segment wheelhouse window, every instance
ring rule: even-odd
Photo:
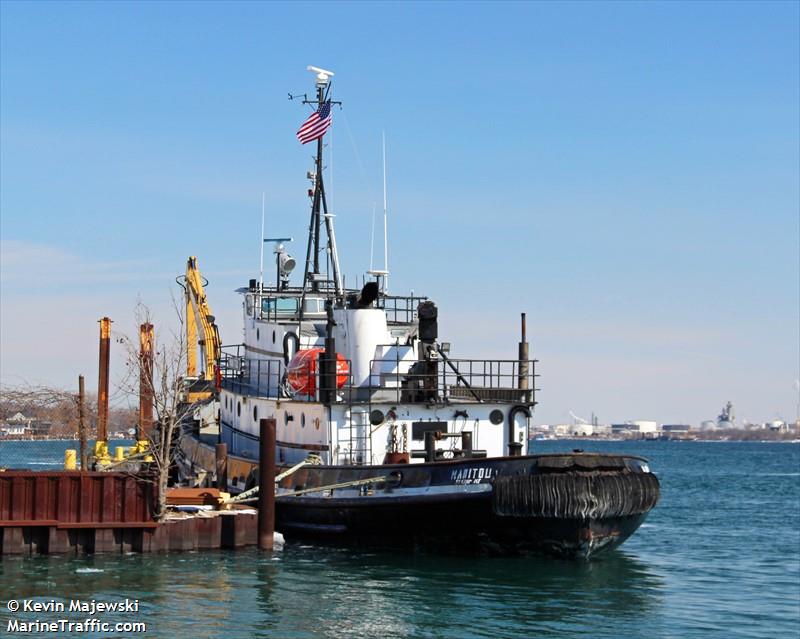
[[[262,298],[261,303],[262,316],[273,317],[277,315],[293,315],[297,313],[298,307],[298,299],[293,297],[281,297],[275,298],[271,297],[269,298]]]

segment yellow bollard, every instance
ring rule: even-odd
[[[74,449],[68,449],[65,451],[64,468],[66,470],[76,470],[77,466],[77,451]]]
[[[139,440],[137,443],[137,447],[140,453],[146,453],[149,449],[149,440]],[[148,462],[153,462],[154,460],[153,456],[148,454],[143,459],[143,461]]]
[[[117,446],[115,449],[115,460],[118,461],[123,461],[125,458],[125,448],[121,446]]]
[[[97,440],[95,444],[94,451],[94,456],[98,465],[105,465],[110,464],[111,460],[108,449],[107,442],[102,440]]]

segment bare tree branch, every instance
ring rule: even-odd
[[[174,458],[174,445],[181,434],[182,425],[192,407],[184,402],[185,371],[187,352],[184,327],[183,305],[178,304],[173,296],[173,305],[180,328],[177,332],[169,330],[162,340],[160,331],[156,328],[152,360],[152,377],[142,374],[145,363],[140,354],[140,342],[122,334],[118,340],[126,351],[126,374],[118,385],[120,391],[138,399],[142,383],[152,398],[155,423],[147,438],[157,473],[158,501],[156,508],[156,518],[162,518],[166,511],[166,491]],[[153,323],[150,311],[144,304],[138,303],[135,312],[137,325]]]

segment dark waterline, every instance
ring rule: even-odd
[[[246,551],[141,556],[49,557],[4,559],[0,565],[0,637],[11,618],[53,620],[65,614],[43,613],[13,616],[4,605],[8,598],[39,597],[46,600],[139,598],[142,610],[137,614],[105,615],[104,620],[145,621],[150,627],[146,636],[243,637],[613,637],[791,637],[800,635],[800,447],[796,444],[733,442],[722,443],[549,441],[533,443],[538,453],[572,449],[615,451],[647,457],[662,483],[662,500],[639,531],[621,549],[588,563],[535,558],[464,558],[385,552],[364,553],[294,544],[272,555]]]

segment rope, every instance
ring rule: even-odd
[[[339,489],[352,487],[375,483],[383,483],[388,481],[389,477],[376,477],[357,480],[302,489],[286,493],[281,493],[280,497],[293,497],[308,493],[321,492],[329,490]],[[237,503],[251,503],[257,501],[258,497],[253,497],[240,500]]]
[[[276,476],[275,481],[276,483],[289,476],[301,468],[308,465],[320,465],[322,461],[318,454],[310,453],[307,458],[294,466]],[[248,503],[255,500],[247,499],[259,493],[259,486],[256,486],[251,489],[238,494],[225,500],[223,504],[236,503]]]

